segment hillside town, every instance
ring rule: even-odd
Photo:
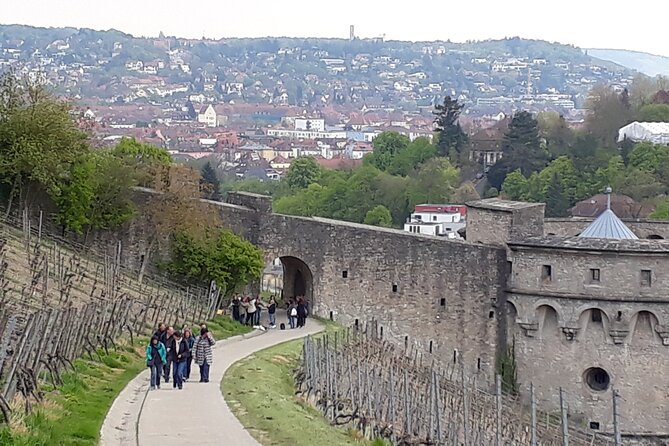
[[[584,103],[591,86],[604,82],[621,91],[630,84],[634,76],[629,70],[588,56],[575,47],[514,38],[461,44],[447,42],[413,43],[358,38],[352,28],[349,39],[180,39],[172,37],[138,38],[115,31],[46,29],[3,24],[0,28],[0,68],[49,84],[58,93],[77,103],[81,119],[100,144],[109,145],[126,136],[165,147],[178,159],[197,159],[217,153],[222,167],[254,166],[237,173],[242,177],[276,178],[298,156],[313,155],[325,166],[356,165],[371,148],[373,137],[385,131],[396,131],[413,139],[433,136],[433,107],[447,94],[466,106],[459,122],[476,139],[486,140],[485,131],[519,110],[559,112],[573,127],[584,121]],[[489,163],[494,162],[496,154],[485,153]]]

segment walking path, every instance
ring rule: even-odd
[[[148,391],[150,373],[147,369],[130,382],[115,400],[103,424],[100,445],[105,446],[182,446],[186,443],[201,445],[260,446],[251,436],[232,413],[224,399],[220,387],[220,383],[226,370],[234,363],[258,351],[286,341],[297,339],[321,331],[324,326],[309,318],[305,329],[283,330],[275,329],[264,332],[258,331],[217,342],[213,349],[214,357],[209,383],[199,383],[198,367],[194,364],[190,379],[181,391],[172,389],[172,382],[162,384],[161,390]],[[277,315],[280,322],[285,320],[285,315]]]

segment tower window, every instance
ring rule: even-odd
[[[393,284],[392,287],[392,292],[396,292],[398,291],[398,287],[397,284]]]
[[[440,305],[442,308],[446,306],[446,298],[440,298]]]
[[[551,265],[544,265],[543,264],[542,269],[541,277],[544,282],[548,282],[552,281],[552,269]]]
[[[347,278],[348,276],[348,272],[347,270],[343,270],[342,273],[342,278]]]
[[[641,286],[645,287],[649,287],[651,286],[652,278],[652,274],[651,270],[641,270]]]
[[[590,281],[593,283],[599,283],[600,281],[600,269],[590,269]]]

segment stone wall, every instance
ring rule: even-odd
[[[504,270],[506,266],[505,251],[490,246],[474,246],[461,242],[393,230],[318,218],[304,218],[273,215],[267,219],[260,236],[260,246],[265,249],[267,262],[278,257],[298,258],[307,265],[313,277],[313,298],[315,314],[351,325],[377,319],[384,331],[384,337],[393,339],[399,343],[412,343],[444,362],[452,361],[454,354],[464,362],[468,372],[480,374],[482,383],[494,376],[496,348],[504,336],[496,329],[496,303],[504,298]]]
[[[623,402],[620,409],[623,429],[627,432],[649,432],[669,434],[669,415],[662,408],[669,405],[669,376],[652,371],[666,370],[669,365],[669,301],[665,291],[669,282],[669,244],[655,252],[626,252],[619,246],[594,248],[598,241],[593,241],[593,250],[568,250],[553,248],[511,246],[512,271],[508,301],[509,336],[514,338],[519,382],[523,396],[528,396],[530,381],[534,384],[541,407],[557,410],[558,387],[564,388],[569,398],[570,412],[588,426],[591,421],[599,423],[601,430],[612,432],[611,385],[619,390]],[[593,390],[588,384],[588,370],[596,367],[605,370],[609,376],[610,386],[604,391]],[[651,270],[652,286],[642,286],[640,280],[641,269]],[[542,273],[543,265],[551,265],[552,280],[547,280]],[[600,269],[600,282],[593,282],[591,269]]]
[[[375,319],[384,330],[384,337],[402,345],[409,344],[442,363],[452,363],[454,356],[465,364],[467,373],[476,374],[479,383],[493,383],[497,350],[505,349],[506,333],[497,322],[497,312],[505,309],[506,249],[482,244],[474,245],[459,241],[327,219],[298,217],[272,214],[268,206],[269,198],[253,194],[234,193],[229,195],[229,203],[205,201],[212,211],[220,214],[223,225],[256,244],[263,250],[267,264],[280,257],[284,266],[284,297],[305,294],[312,300],[313,312],[320,316],[334,319],[346,325],[362,324]],[[144,247],[141,236],[144,232],[141,215],[132,225],[106,238],[109,246],[116,235],[124,235],[122,260],[126,265],[138,269]],[[140,189],[138,200],[150,200],[155,192]]]
[[[466,203],[468,207],[467,218],[467,240],[472,243],[485,243],[499,245],[504,245],[508,240],[543,235],[544,209],[544,203],[527,203],[502,200],[495,198]]]
[[[611,430],[611,393],[593,391],[587,384],[585,371],[595,366],[604,369],[624,400],[621,409],[624,432],[667,432],[669,417],[663,408],[669,405],[669,380],[662,371],[669,367],[669,300],[662,294],[669,284],[669,242],[657,241],[625,241],[643,247],[637,251],[621,245],[586,246],[589,239],[548,237],[534,245],[510,240],[530,240],[545,232],[570,232],[578,226],[585,227],[589,222],[550,220],[543,226],[543,206],[495,201],[494,205],[473,205],[468,212],[467,242],[319,218],[308,218],[273,214],[268,197],[234,192],[227,203],[205,202],[222,217],[223,224],[262,248],[267,264],[280,257],[284,266],[284,292],[286,297],[303,294],[312,300],[313,313],[349,325],[377,320],[385,338],[401,345],[412,346],[443,365],[462,362],[468,375],[475,375],[478,383],[492,385],[497,357],[513,339],[522,398],[527,398],[530,381],[534,382],[542,409],[556,409],[557,389],[562,385],[569,398],[570,413],[587,427],[590,421],[600,423],[600,430]],[[140,264],[144,233],[141,216],[132,225],[107,239],[108,248],[116,235],[122,237],[123,262],[129,266]],[[651,270],[652,287],[641,286],[641,269]],[[542,265],[551,265],[552,281],[542,280]],[[663,223],[652,223],[646,230],[663,234]],[[599,269],[600,283],[591,283],[591,269]],[[140,191],[141,199],[151,199],[152,191]]]

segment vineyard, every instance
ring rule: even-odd
[[[495,445],[582,446],[619,444],[611,438],[600,434],[583,432],[570,422],[567,410],[567,396],[560,391],[561,414],[548,414],[537,411],[533,394],[530,407],[525,407],[517,396],[502,391],[501,376],[496,379],[496,392],[492,394],[478,387],[475,381],[464,376],[463,367],[455,361],[452,367],[438,370],[433,364],[426,364],[417,354],[405,351],[379,337],[375,323],[368,323],[365,330],[350,329],[335,335],[307,339],[304,346],[302,367],[297,372],[296,380],[300,394],[323,412],[332,423],[360,429],[368,438],[383,437],[394,445]]]
[[[159,277],[143,277],[141,282],[137,274],[121,267],[120,242],[114,253],[101,253],[45,233],[40,222],[35,229],[24,212],[23,218],[15,220],[8,218],[0,223],[0,384],[0,412],[5,421],[9,420],[12,399],[19,398],[27,412],[45,397],[40,387],[46,382],[57,386],[62,384],[61,374],[68,369],[75,370],[71,362],[84,354],[91,359],[117,347],[115,341],[124,333],[133,342],[136,336],[146,334],[160,321],[176,326],[188,322],[202,321],[213,316],[222,296],[219,290],[185,288]]]

